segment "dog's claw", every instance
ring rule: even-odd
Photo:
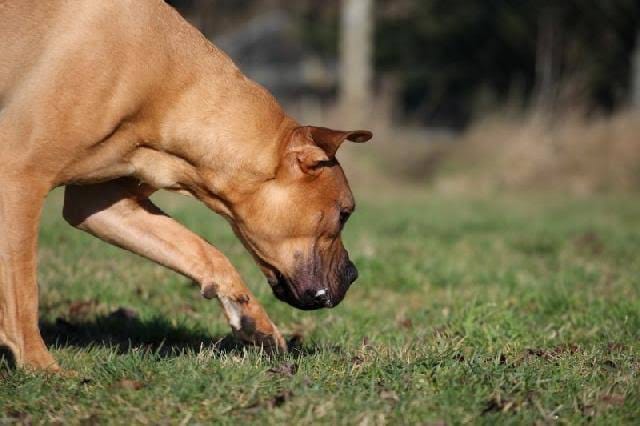
[[[280,332],[276,327],[276,326],[272,324],[273,330],[273,334],[270,336],[273,350],[280,353],[288,353],[288,346],[286,341]]]

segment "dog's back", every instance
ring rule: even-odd
[[[20,79],[24,77],[24,73],[33,65],[44,50],[47,31],[51,26],[59,1],[43,2],[35,0],[9,0],[0,2],[0,40],[4,40],[0,45],[0,101],[11,88],[16,86]]]
[[[5,148],[15,153],[17,147],[28,142],[25,136],[29,135],[29,143],[43,139],[57,139],[66,143],[81,143],[79,134],[97,137],[111,129],[120,119],[138,108],[142,99],[148,98],[148,88],[166,72],[169,45],[162,35],[166,31],[163,26],[172,25],[178,31],[187,26],[162,0],[112,0],[103,2],[92,0],[5,0],[0,2],[0,66],[0,146],[0,157]],[[47,137],[38,137],[39,132]]]
[[[5,40],[0,45],[0,159],[24,151],[25,144],[50,145],[52,140],[74,152],[90,146],[111,133],[125,117],[132,117],[146,105],[153,103],[164,104],[160,109],[168,109],[183,88],[202,80],[202,75],[216,75],[207,81],[210,105],[226,105],[226,109],[214,108],[209,116],[222,122],[230,117],[260,126],[278,122],[282,115],[277,102],[261,87],[243,76],[228,57],[212,45],[163,0],[114,0],[106,1],[84,0],[0,0],[0,39]],[[54,160],[36,158],[33,148],[27,161],[32,164],[49,163]],[[228,103],[231,89],[237,98],[251,98],[252,102]],[[59,163],[62,154],[53,159]],[[215,113],[226,117],[216,119]]]

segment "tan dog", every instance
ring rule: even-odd
[[[146,257],[197,281],[205,298],[218,297],[235,334],[250,342],[287,350],[283,338],[225,256],[156,208],[147,197],[160,188],[192,195],[226,218],[256,260],[278,298],[304,310],[336,306],[358,274],[340,240],[340,230],[354,208],[354,199],[334,154],[344,140],[363,142],[372,138],[369,131],[346,132],[300,125],[286,115],[267,90],[246,78],[225,54],[218,50],[162,0],[73,1],[0,0],[0,278],[0,344],[8,346],[20,366],[54,369],[59,367],[46,349],[38,329],[38,292],[36,280],[36,253],[39,218],[44,199],[51,188],[66,185],[64,216],[69,223],[106,241]]]

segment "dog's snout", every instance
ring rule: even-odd
[[[313,304],[317,306],[328,306],[331,300],[329,291],[327,288],[323,288],[316,291],[308,291],[307,293],[309,299],[313,300]]]
[[[348,283],[351,284],[358,279],[358,271],[355,265],[350,261],[349,261],[345,269],[345,277]]]
[[[328,297],[328,293],[327,289],[320,289],[319,291],[318,289],[314,295],[314,299],[318,301],[323,301],[327,299]]]

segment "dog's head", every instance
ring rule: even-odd
[[[247,196],[235,206],[233,225],[236,232],[254,256],[268,280],[276,297],[299,309],[315,309],[335,306],[343,299],[346,292],[358,275],[355,265],[351,262],[341,240],[341,232],[355,207],[354,199],[343,171],[335,156],[337,150],[344,141],[366,142],[373,136],[369,131],[338,131],[325,128],[306,126],[293,128],[280,143],[278,158],[279,163],[274,178],[261,183],[255,192]]]

